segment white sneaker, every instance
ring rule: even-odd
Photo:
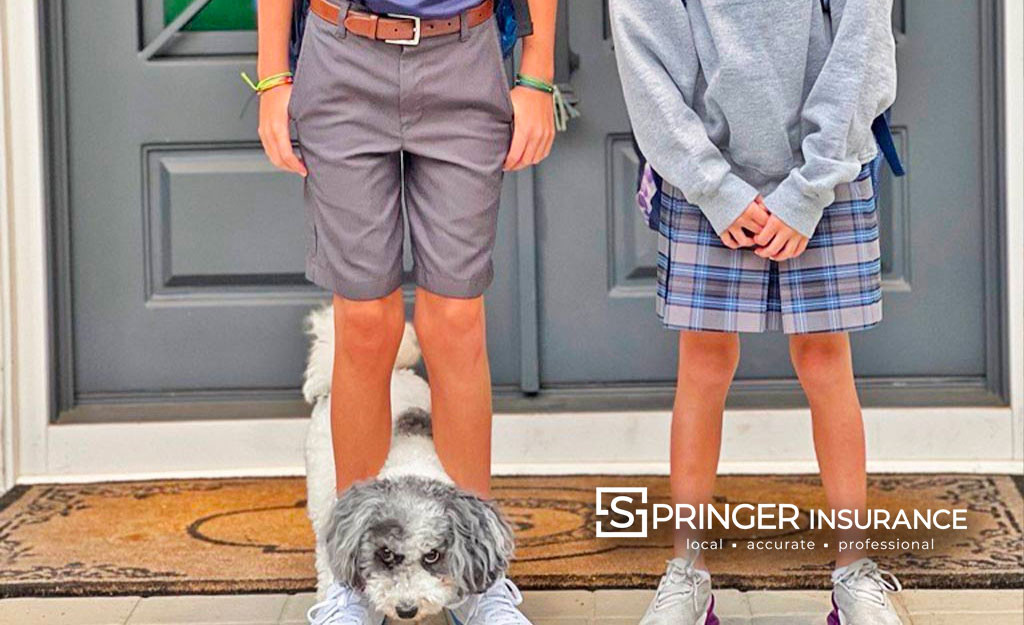
[[[371,609],[365,597],[360,592],[335,582],[328,589],[326,599],[312,606],[307,612],[307,619],[311,625],[382,625],[384,618]]]
[[[827,619],[828,625],[901,625],[901,621],[888,597],[888,593],[902,591],[902,586],[892,573],[880,569],[875,562],[868,558],[863,558],[833,572],[832,577],[834,588],[832,595],[833,609]]]
[[[522,601],[522,596],[515,584],[502,576],[483,593],[468,597],[458,605],[447,609],[448,621],[450,625],[532,625],[517,607]]]
[[[639,625],[718,625],[719,620],[714,613],[714,598],[711,592],[711,581],[709,572],[695,568],[692,560],[678,557],[669,561],[665,575],[661,578],[655,595],[641,620]]]

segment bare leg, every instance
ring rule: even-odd
[[[331,418],[337,492],[341,493],[354,482],[375,476],[385,462],[389,448],[391,431],[390,384],[392,371],[403,332],[404,312],[401,291],[396,291],[384,298],[366,301],[350,300],[335,295],[333,302],[335,333],[335,347],[331,394]]]
[[[674,503],[697,506],[711,502],[720,452],[723,411],[727,394],[739,360],[739,339],[738,334],[684,331],[680,333],[677,387],[673,411],[671,438],[671,490]],[[675,534],[675,552],[677,556],[686,556],[686,539],[701,539],[701,532],[684,528]],[[697,561],[697,568],[706,568],[701,555]]]
[[[795,335],[790,338],[791,359],[811,407],[814,443],[822,481],[829,506],[834,510],[846,509],[864,512],[867,504],[864,430],[860,404],[855,386],[848,333],[827,333],[828,334]],[[837,553],[837,566],[844,566],[864,556],[863,552],[847,550]],[[863,539],[864,531],[854,529],[846,532],[837,532],[837,539],[849,541]]]
[[[448,298],[418,288],[416,295],[414,323],[424,356],[431,388],[433,432],[435,446],[445,470],[459,486],[482,497],[489,496],[491,453],[491,431],[492,407],[490,370],[486,347],[485,318],[483,297],[468,299]]]

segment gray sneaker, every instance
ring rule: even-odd
[[[719,620],[714,613],[714,598],[711,592],[711,581],[709,572],[694,568],[692,559],[677,558],[669,561],[665,575],[661,578],[655,595],[641,620],[639,625],[719,625]]]
[[[347,586],[334,582],[328,589],[326,599],[314,605],[307,611],[307,619],[311,625],[382,625],[384,618],[370,607],[365,597],[359,592]]]
[[[902,590],[902,586],[892,573],[880,569],[875,562],[868,558],[862,558],[831,574],[834,587],[832,598],[833,609],[827,618],[827,625],[901,625],[901,621],[887,595]]]
[[[485,592],[468,597],[458,605],[445,609],[448,625],[532,625],[517,607],[522,601],[522,596],[516,585],[506,578],[501,577],[488,588]]]

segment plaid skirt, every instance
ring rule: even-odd
[[[733,250],[724,245],[698,207],[687,202],[678,189],[663,181],[659,238],[657,313],[668,328],[684,330],[738,332],[782,331],[788,334],[849,331],[869,328],[881,320],[881,271],[878,220],[875,193],[876,163],[866,163],[855,181],[836,187],[834,203],[827,207],[803,255],[779,263],[756,256],[750,248]]]

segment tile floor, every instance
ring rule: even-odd
[[[23,598],[0,600],[0,625],[305,625],[305,610],[314,602],[311,594],[287,595],[262,595],[86,598]],[[905,623],[911,625],[1024,625],[1024,590],[908,590],[896,596],[896,603]],[[635,625],[653,591],[547,591],[525,592],[524,611],[536,625]],[[716,590],[717,612],[724,625],[823,625],[829,605],[827,591],[763,591],[742,593],[734,590]]]

